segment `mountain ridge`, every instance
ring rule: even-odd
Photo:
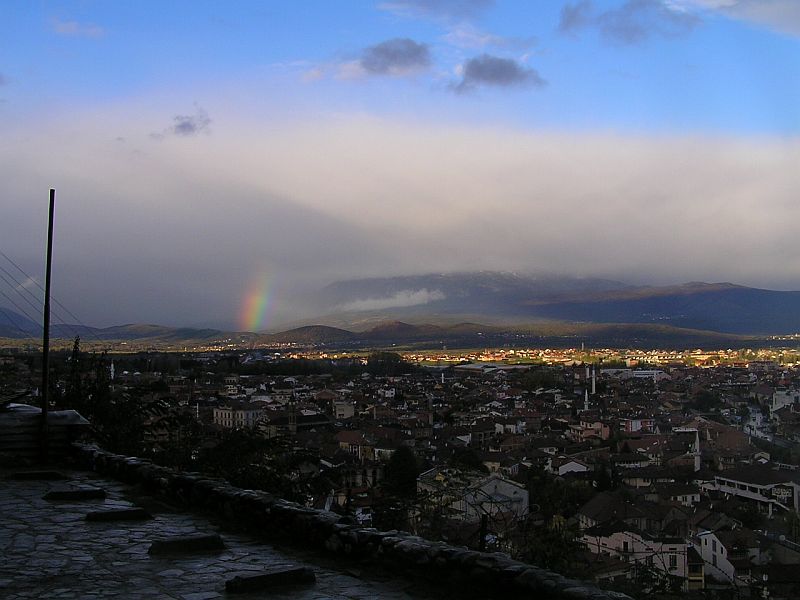
[[[196,341],[209,343],[219,340],[254,343],[335,344],[395,343],[454,340],[479,343],[494,335],[498,344],[515,336],[541,337],[587,335],[611,336],[616,340],[647,338],[730,340],[734,342],[760,336],[784,335],[800,331],[800,292],[768,290],[724,282],[694,282],[663,286],[635,286],[608,279],[493,272],[477,272],[359,279],[329,284],[317,295],[327,301],[320,304],[320,316],[271,332],[235,332],[212,328],[171,327],[153,324],[131,323],[102,328],[79,325],[53,324],[50,336],[67,340],[77,334],[87,341],[117,341],[148,340],[159,343]],[[20,314],[0,307],[0,338],[41,338],[41,326]]]

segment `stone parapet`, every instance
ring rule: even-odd
[[[308,508],[276,497],[266,492],[240,489],[223,480],[195,472],[183,472],[156,465],[146,460],[114,454],[92,445],[74,444],[77,459],[81,466],[130,484],[138,485],[148,492],[187,507],[207,511],[244,526],[262,536],[354,559],[370,559],[389,569],[415,577],[425,577],[439,585],[465,586],[474,591],[485,590],[499,597],[527,597],[541,599],[593,600],[631,600],[626,594],[602,590],[590,583],[568,578],[546,570],[514,560],[502,553],[485,553],[431,541],[401,531],[381,531],[360,526],[333,512]]]

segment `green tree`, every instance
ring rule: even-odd
[[[368,373],[379,376],[396,376],[412,372],[412,365],[404,360],[399,354],[390,352],[373,352],[368,358],[366,368]]]

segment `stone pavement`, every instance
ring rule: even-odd
[[[413,599],[425,600],[442,596],[428,587],[395,577],[344,571],[330,560],[269,545],[253,537],[224,531],[204,517],[174,511],[163,504],[150,503],[146,497],[137,497],[129,486],[102,478],[92,473],[62,471],[70,478],[65,481],[19,481],[5,479],[9,472],[0,472],[0,598],[16,599],[31,598],[87,599],[92,598],[171,598],[187,600],[202,600],[225,597],[246,599],[267,597],[282,600],[365,599],[385,598],[390,600]],[[234,576],[291,566],[310,566],[316,574],[316,584],[284,587],[267,593],[225,594],[225,582]],[[151,557],[147,552],[151,541],[161,537],[220,532],[227,547],[223,552]],[[148,521],[107,522],[86,522],[87,512],[116,508],[128,508],[143,502],[155,518]],[[107,491],[106,500],[48,501],[42,499],[47,492],[77,486],[97,486]]]

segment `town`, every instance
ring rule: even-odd
[[[51,398],[54,408],[73,408],[92,422],[91,436],[109,450],[147,458],[180,469],[208,471],[244,488],[268,490],[309,507],[334,510],[362,525],[401,530],[481,550],[500,552],[566,574],[577,574],[609,589],[632,592],[743,594],[793,598],[800,584],[796,567],[800,562],[800,372],[790,351],[670,351],[506,350],[354,353],[294,350],[100,355],[82,352],[77,339],[72,352],[58,354]],[[38,364],[33,354],[0,355],[3,392],[35,385]]]

